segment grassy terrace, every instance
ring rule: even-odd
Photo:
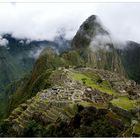
[[[119,97],[116,99],[114,99],[110,102],[115,106],[117,106],[121,108],[126,110],[130,110],[136,107],[136,101],[134,100],[129,100],[129,98],[124,96],[125,97]]]
[[[83,106],[84,107],[96,107],[98,109],[103,109],[108,107],[108,105],[107,104],[103,104],[99,103],[101,104],[97,103],[92,102],[94,103],[92,103],[84,101],[79,102],[78,104]]]
[[[108,82],[108,81],[103,80],[100,84],[97,84],[97,83],[100,78],[98,75],[92,72],[93,73],[86,72],[88,73],[74,73],[71,75],[74,80],[80,81],[80,82],[85,84],[86,86],[91,87],[94,89],[96,89],[102,92],[104,92],[111,95],[116,95],[117,93],[117,92],[113,90]]]
[[[136,134],[140,134],[140,123],[136,123],[138,124],[135,124],[133,128],[133,132]]]
[[[118,119],[121,120],[121,116],[120,116],[113,112],[108,112],[107,116],[114,119]]]
[[[123,122],[123,123],[130,124],[130,120],[126,118],[122,117],[124,116],[118,115],[114,112],[110,111],[109,111],[106,116],[110,118],[119,120]]]

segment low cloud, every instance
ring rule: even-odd
[[[39,48],[35,50],[31,50],[28,55],[28,56],[32,58],[37,59],[44,48],[45,47],[39,47]]]
[[[7,39],[3,38],[0,36],[0,46],[2,46],[6,47],[8,44],[9,43]]]
[[[113,43],[112,40],[109,35],[103,35],[99,34],[95,36],[92,40],[89,46],[91,48],[92,48],[93,51],[98,51],[96,50],[103,49],[109,51],[110,50],[110,46],[109,45]]]
[[[36,3],[23,3],[13,4],[15,5],[8,3],[1,3],[0,6],[0,21],[1,19],[0,26],[0,32],[1,34],[6,33],[11,33],[14,37],[21,38],[25,38],[31,40],[44,40],[44,39],[52,41],[54,38],[60,34],[60,32],[65,32],[65,38],[68,39],[72,39],[78,29],[80,25],[92,12],[90,12],[94,6],[90,6],[90,8],[88,4],[77,4],[71,3],[73,4],[60,3],[62,4],[56,3]],[[87,13],[85,11],[88,9]]]
[[[135,41],[140,42],[140,27],[139,29],[140,21],[140,15],[137,13],[140,13],[140,3],[13,3],[15,4],[7,3],[0,3],[0,34],[7,33],[11,33],[15,37],[19,38],[23,38],[31,40],[54,40],[55,37],[58,36],[61,31],[65,33],[65,39],[72,39],[76,33],[79,27],[89,16],[94,14],[97,15],[102,22],[104,26],[108,29],[114,39],[122,41],[131,40]]]

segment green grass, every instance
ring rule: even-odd
[[[110,102],[115,106],[117,106],[121,108],[126,110],[130,110],[136,107],[136,103],[135,100],[129,100],[129,98],[124,96],[125,97],[119,97],[116,99],[114,99]]]
[[[93,106],[92,103],[84,101],[80,102],[78,104],[84,107],[89,107]]]
[[[136,101],[137,106],[140,106],[140,99],[139,97]]]
[[[24,110],[20,107],[19,107],[14,110],[17,112],[22,112]]]
[[[74,117],[75,115],[78,111],[77,104],[73,104],[75,103],[71,104],[67,105],[69,106],[64,107],[64,111],[71,117]]]
[[[73,73],[72,76],[73,79],[81,82],[82,84],[84,79],[85,83],[85,85],[89,87],[93,87],[91,88],[96,89],[102,92],[104,92],[111,95],[115,95],[118,93],[114,90],[113,90],[108,82],[108,81],[103,80],[102,83],[98,84],[97,83],[98,80],[101,79],[99,76],[93,73]]]
[[[121,120],[121,116],[120,116],[115,113],[110,111],[111,112],[108,112],[107,116],[114,119],[118,119]]]
[[[122,116],[115,113],[116,112],[109,111],[107,114],[108,117],[113,119],[117,119],[121,121],[126,124],[130,125],[130,120]]]
[[[133,129],[133,133],[138,134],[140,135],[140,123],[138,123],[134,125]]]
[[[123,137],[128,137],[126,138],[131,137],[132,137],[132,130],[133,129],[129,128],[123,133]]]
[[[82,107],[96,107],[98,109],[103,109],[108,107],[108,105],[107,104],[103,104],[92,102],[93,103],[85,101],[82,101],[77,104],[84,106]]]

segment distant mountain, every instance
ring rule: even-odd
[[[6,85],[15,80],[19,79],[23,76],[23,72],[22,68],[18,65],[16,59],[13,58],[10,54],[6,48],[0,47],[0,91],[4,91]]]
[[[127,74],[129,78],[134,80],[139,83],[140,83],[140,44],[137,43],[132,41],[128,41],[124,47],[125,48],[120,50],[120,54],[123,64],[124,67]]]
[[[10,54],[17,59],[19,65],[25,70],[31,69],[35,61],[43,49],[47,47],[55,48],[58,52],[62,52],[63,50],[69,48],[70,44],[70,41],[64,39],[63,36],[60,36],[56,37],[54,41],[49,41],[45,40],[39,41],[33,41],[26,39],[19,39],[15,38],[8,34],[4,34],[6,35],[3,35],[3,38],[7,39],[9,43],[8,43],[7,47]],[[61,41],[61,45],[60,43]]]

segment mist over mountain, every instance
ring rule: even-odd
[[[59,52],[61,52],[65,50],[63,49],[68,49],[70,46],[70,41],[63,38],[63,36],[56,37],[54,41],[46,41],[48,40],[36,41],[37,40],[32,41],[27,39],[20,39],[12,37],[10,34],[4,34],[2,37],[4,41],[5,39],[7,43],[2,45],[1,47],[5,47],[10,54],[11,55],[18,61],[19,61],[20,65],[25,67],[25,69],[28,69],[32,64],[30,65],[26,64],[26,59],[28,60],[27,64],[31,60],[33,64],[34,59],[37,59],[42,50],[46,47],[49,47],[54,48]]]

